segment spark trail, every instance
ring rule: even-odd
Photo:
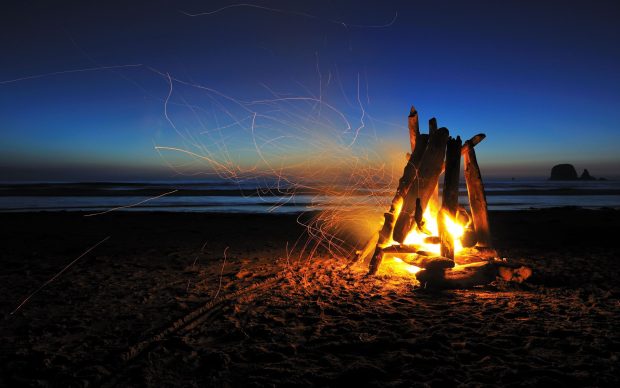
[[[107,70],[119,69],[128,68],[135,68],[143,66],[142,64],[130,64],[128,65],[122,65],[106,66],[94,67],[79,69],[68,70],[52,72],[40,74],[32,75],[4,81],[0,81],[0,85],[9,84],[22,81],[42,78],[59,75],[88,72]]]
[[[349,23],[339,20],[319,17],[313,14],[299,11],[276,8],[267,7],[255,4],[245,3],[239,3],[237,4],[233,4],[209,11],[193,13],[185,11],[179,11],[183,14],[190,17],[211,16],[225,11],[230,9],[239,8],[251,8],[276,13],[292,15],[306,18],[330,23],[342,26],[346,28],[352,27],[355,28],[387,28],[392,26],[396,21],[398,17],[398,13],[396,11],[393,17],[389,22],[375,25],[371,24],[355,24]]]
[[[297,222],[305,227],[307,233],[291,245],[287,252],[297,252],[300,259],[308,260],[323,252],[338,257],[346,257],[354,249],[343,235],[350,232],[351,226],[362,232],[375,229],[380,217],[380,212],[389,202],[388,196],[399,174],[399,168],[392,168],[393,163],[399,167],[402,157],[395,154],[393,162],[378,154],[377,142],[382,140],[376,134],[364,103],[370,100],[367,82],[362,86],[361,74],[356,74],[354,104],[342,111],[329,86],[340,90],[345,103],[349,101],[344,93],[343,84],[337,75],[332,83],[320,83],[317,97],[305,86],[303,94],[280,93],[263,84],[270,96],[266,98],[239,99],[207,86],[187,81],[155,69],[150,69],[170,85],[164,104],[164,115],[182,145],[156,145],[156,150],[165,158],[170,154],[188,159],[190,163],[169,162],[174,171],[182,175],[213,175],[232,183],[255,182],[258,186],[256,193],[251,195],[270,202],[269,212],[293,202],[300,195],[310,196],[311,205],[306,209],[313,212],[310,217],[300,217]],[[190,100],[204,93],[208,98],[209,104],[203,106]],[[195,135],[187,135],[179,130],[183,128],[198,128]],[[184,107],[194,118],[196,124],[191,124],[183,112]]]
[[[88,214],[84,215],[84,217],[89,217],[101,215],[114,211],[133,207],[138,206],[145,203],[174,193],[178,191],[177,189],[171,191],[154,197],[148,198],[144,200],[134,204],[126,205],[113,208],[100,212]]]
[[[89,253],[97,247],[109,239],[112,236],[108,236],[88,249],[78,257],[71,262],[67,265],[60,271],[51,278],[44,283],[38,288],[23,300],[9,315],[14,315],[18,311],[35,295],[45,287],[51,283],[83,257]]]

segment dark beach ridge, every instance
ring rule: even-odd
[[[620,315],[620,251],[616,235],[620,227],[620,210],[559,208],[528,211],[490,212],[495,243],[502,257],[533,267],[534,275],[522,285],[497,282],[475,289],[437,292],[415,289],[410,279],[385,275],[366,279],[363,268],[344,270],[342,260],[320,251],[309,261],[288,250],[305,232],[295,214],[241,214],[116,212],[86,219],[80,212],[0,213],[3,226],[0,283],[0,309],[3,314],[0,386],[258,386],[271,385],[470,386],[554,386],[617,386],[619,382]],[[24,298],[94,244],[108,236],[112,236],[44,288],[14,315],[9,315]]]

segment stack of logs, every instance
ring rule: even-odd
[[[408,119],[411,150],[402,176],[388,212],[384,213],[384,222],[382,227],[368,243],[364,249],[358,252],[355,261],[363,261],[372,254],[369,266],[369,275],[376,274],[385,254],[417,256],[419,261],[408,263],[427,269],[438,269],[443,273],[444,269],[454,267],[455,252],[454,242],[447,229],[444,220],[444,213],[454,220],[463,213],[468,217],[467,212],[458,205],[461,156],[463,156],[464,172],[474,229],[470,237],[472,248],[480,259],[494,258],[496,254],[492,248],[484,187],[474,148],[479,143],[485,138],[485,134],[478,134],[463,143],[460,137],[451,137],[447,128],[438,128],[436,118],[429,120],[429,134],[420,134],[418,113],[412,106]],[[440,244],[441,255],[432,259],[417,252],[418,247],[410,247],[404,244],[406,236],[415,228],[425,233],[423,217],[424,211],[431,201],[438,201],[438,180],[443,171],[444,175],[441,209],[438,213],[439,236],[428,236]]]

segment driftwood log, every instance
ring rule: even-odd
[[[453,236],[450,233],[446,226],[445,217],[447,214],[452,220],[456,220],[458,208],[460,165],[462,142],[461,138],[457,136],[457,139],[449,138],[446,149],[446,158],[443,190],[442,195],[442,206],[441,211],[437,213],[440,242],[440,251],[442,256],[454,260],[455,249]]]
[[[432,289],[463,289],[488,284],[499,278],[506,281],[521,283],[532,275],[532,271],[529,267],[518,265],[512,265],[506,262],[499,260],[494,261],[473,263],[445,270],[438,269],[424,270],[417,273],[416,277],[421,284],[423,288]]]
[[[433,209],[439,209],[440,205],[439,196],[439,187],[438,183],[435,187],[434,191],[429,201],[429,206]],[[437,126],[437,122],[436,118],[431,118],[429,121],[429,135],[434,132],[437,131],[438,127]]]
[[[375,255],[378,254],[382,255],[382,258],[386,256],[399,258],[405,263],[416,266],[420,268],[431,270],[436,269],[443,269],[455,267],[455,262],[452,260],[445,257],[434,255],[424,251],[420,251],[418,247],[411,245],[394,245],[384,248],[380,248],[375,251]]]
[[[417,139],[420,134],[419,129],[419,120],[417,111],[413,105],[410,110],[410,113],[408,117],[408,126],[409,130],[410,140],[411,151],[414,152],[415,146]]]
[[[482,133],[480,133],[467,140],[463,145],[461,149],[461,154],[464,155],[469,151],[469,149],[474,147],[486,138],[486,134]]]
[[[464,157],[464,171],[468,195],[476,236],[478,246],[485,247],[491,247],[491,237],[487,209],[487,202],[484,190],[484,186],[481,174],[473,144],[467,144],[470,141],[466,142],[467,147]]]
[[[412,229],[416,208],[423,210],[425,209],[438,181],[438,178],[442,170],[443,162],[445,155],[446,144],[449,136],[449,131],[445,128],[440,128],[429,135],[429,140],[420,162],[416,177],[411,183],[403,202],[402,208],[394,226],[393,239],[398,242],[403,243],[407,234]]]
[[[392,241],[392,236],[395,220],[400,210],[403,206],[403,203],[414,182],[417,178],[421,160],[427,146],[429,135],[421,134],[415,138],[415,148],[410,156],[407,164],[399,181],[399,185],[388,212],[384,214],[384,222],[379,234],[375,248],[375,252],[372,257],[369,269],[369,274],[375,274],[381,264],[382,256],[380,250]],[[365,256],[358,256],[357,261],[365,260],[367,256],[372,250],[364,248]]]
[[[438,128],[437,122],[436,118],[431,118],[429,121],[429,135],[435,132]]]

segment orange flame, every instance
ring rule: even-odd
[[[441,213],[445,227],[453,240],[454,249],[455,255],[463,249],[461,239],[465,232],[467,225],[463,225],[459,220],[452,217],[445,212],[434,209],[429,205],[425,211],[423,217],[424,226],[422,231],[415,227],[409,232],[404,241],[404,245],[418,246],[418,250],[440,255],[440,244],[427,238],[439,236],[438,213]],[[390,271],[403,275],[415,274],[421,270],[421,268],[407,263],[397,257],[390,256],[385,258],[384,262]],[[398,242],[392,241],[391,245],[398,245]],[[397,215],[399,210],[397,208]]]

